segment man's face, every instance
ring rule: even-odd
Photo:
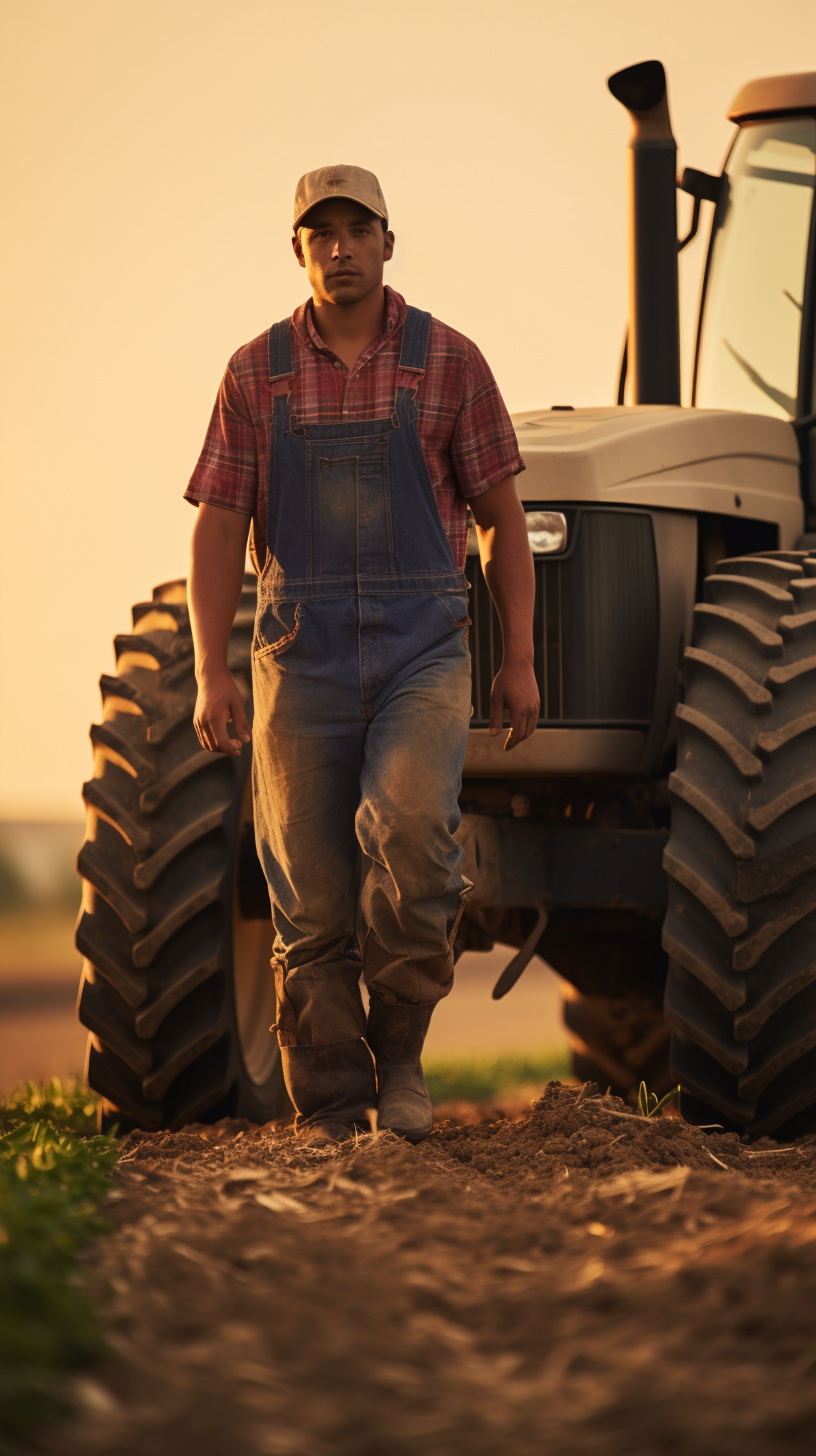
[[[382,284],[384,263],[392,257],[394,241],[393,232],[383,232],[381,220],[356,203],[343,199],[333,199],[314,206],[293,240],[293,248],[300,264],[305,270],[315,298],[338,304],[353,304]]]

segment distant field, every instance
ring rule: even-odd
[[[27,907],[0,913],[0,985],[29,978],[49,982],[79,980],[80,958],[72,945],[76,913],[74,909]]]
[[[68,1078],[83,1071],[87,1035],[77,1021],[75,1007],[81,963],[72,943],[76,912],[67,909],[27,908],[0,913],[0,1095],[8,1095],[20,1082],[46,1080],[53,1076]]]
[[[490,1101],[509,1092],[519,1093],[523,1088],[535,1093],[550,1080],[567,1080],[571,1075],[567,1047],[561,1043],[534,1053],[512,1054],[474,1053],[453,1057],[426,1057],[425,1062],[426,1080],[431,1098],[435,1105],[448,1102],[470,1101],[479,1102]]]

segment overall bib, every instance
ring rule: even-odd
[[[326,1047],[364,1037],[367,1025],[359,987],[361,968],[372,999],[393,1006],[430,1007],[450,991],[453,975],[452,944],[468,883],[461,874],[463,853],[453,836],[460,822],[458,799],[470,714],[470,671],[466,580],[455,563],[437,508],[417,429],[416,389],[424,371],[430,315],[408,308],[392,412],[386,419],[319,425],[298,421],[291,407],[292,358],[289,319],[269,331],[269,363],[273,397],[273,436],[268,487],[268,556],[259,583],[253,659],[255,824],[258,853],[269,885],[275,934],[273,957],[278,1005],[277,1031],[281,1048]]]

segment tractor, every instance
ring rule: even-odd
[[[519,479],[536,573],[534,636],[542,715],[532,736],[509,755],[488,731],[490,687],[500,659],[500,626],[479,566],[474,530],[468,546],[473,708],[461,798],[465,873],[472,883],[455,950],[516,949],[493,994],[505,994],[537,953],[561,975],[575,1072],[631,1099],[641,1079],[658,1093],[679,1082],[683,1114],[689,1121],[780,1138],[816,1130],[816,548],[816,218],[816,73],[764,78],[744,85],[727,114],[737,127],[721,176],[686,168],[679,182],[663,65],[649,60],[614,74],[608,88],[630,114],[630,291],[628,332],[614,406],[528,410],[514,419],[527,470]],[[116,673],[101,676],[102,720],[91,728],[94,772],[83,788],[88,827],[77,862],[85,886],[75,942],[84,960],[78,1014],[90,1033],[86,1077],[101,1096],[103,1124],[156,1130],[235,1115],[262,1123],[288,1111],[276,1040],[269,895],[255,849],[249,750],[236,760],[204,752],[192,727],[196,690],[185,582],[177,579],[134,607],[132,630],[115,638]],[[712,211],[689,408],[681,405],[677,253],[698,234],[703,202]],[[255,577],[246,575],[228,660],[251,708]],[[693,199],[689,236],[677,240],[677,187]]]

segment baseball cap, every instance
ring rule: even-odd
[[[297,230],[306,214],[319,203],[330,198],[340,198],[355,201],[388,222],[387,206],[377,177],[366,169],[349,165],[334,165],[310,171],[300,178],[295,191],[293,227]]]

